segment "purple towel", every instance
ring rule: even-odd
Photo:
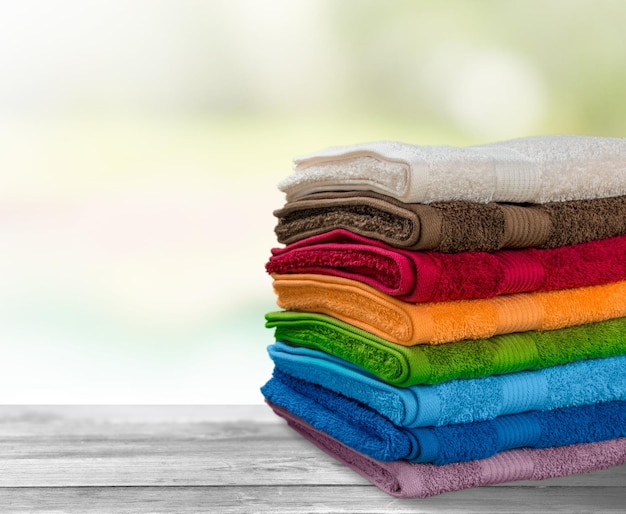
[[[424,498],[447,492],[500,483],[521,480],[539,480],[598,470],[626,463],[626,438],[545,449],[521,449],[505,451],[486,459],[444,465],[416,464],[405,461],[381,462],[365,456],[344,445],[281,408],[268,402],[276,414],[284,418],[291,427],[328,454],[345,464],[390,495],[402,498]]]

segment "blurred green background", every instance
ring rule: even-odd
[[[615,0],[444,1],[356,0],[115,0],[73,1],[1,2],[0,11],[0,403],[261,403],[259,388],[272,371],[264,349],[274,338],[263,326],[263,313],[275,308],[273,291],[263,266],[274,243],[272,211],[285,202],[275,184],[291,172],[291,157],[328,146],[384,139],[421,144],[473,144],[543,133],[578,133],[625,136],[626,2]]]

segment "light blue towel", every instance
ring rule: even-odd
[[[410,427],[433,426],[493,419],[499,416],[535,410],[545,410],[590,404],[602,401],[626,400],[626,355],[600,359],[585,360],[538,370],[475,379],[455,380],[433,385],[422,385],[400,388],[385,383],[352,364],[320,351],[289,346],[283,343],[275,343],[267,348],[277,369],[290,375],[319,385],[365,404],[389,419],[398,426]]]

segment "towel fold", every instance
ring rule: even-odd
[[[384,462],[365,456],[315,428],[283,408],[268,403],[276,414],[286,420],[290,427],[328,454],[349,467],[390,495],[402,498],[424,498],[453,491],[520,480],[541,480],[594,471],[620,465],[626,463],[626,438],[541,449],[520,449],[505,451],[486,459],[444,465],[420,464],[403,461]]]
[[[620,196],[626,194],[626,139],[585,136],[548,136],[523,138],[473,147],[419,146],[396,142],[379,142],[329,148],[294,160],[295,172],[279,184],[279,189],[286,193],[289,201],[318,191],[369,190],[389,195],[405,202],[422,203],[459,200],[482,202],[523,202],[540,203]]]
[[[273,274],[278,306],[286,310],[315,312],[332,316],[392,342],[405,345],[446,343],[468,339],[479,339],[496,335],[531,330],[550,330],[626,316],[626,280],[608,284],[565,290],[504,295],[493,298],[443,302],[407,303],[385,294],[366,284],[341,277],[309,274],[280,275]]]
[[[289,375],[321,386],[365,404],[390,420],[398,426],[411,427],[433,426],[488,420],[504,415],[536,410],[548,410],[607,401],[626,400],[626,355],[579,361],[534,371],[529,371],[464,380],[454,380],[433,385],[417,385],[405,388],[401,388],[385,383],[354,365],[325,353],[306,348],[294,347],[280,343],[275,343],[267,348],[277,370]]]
[[[339,277],[310,274],[279,275],[273,274],[278,307],[288,310],[328,314],[392,342],[405,345],[446,343],[466,339],[479,339],[501,334],[534,330],[550,330],[626,316],[626,281],[573,289],[503,295],[494,298],[413,304],[401,301],[360,282]]]
[[[287,274],[318,274],[344,277],[365,283],[384,293],[406,302],[432,302],[467,299],[488,298],[499,295],[535,291],[546,291],[582,287],[626,280],[626,235],[551,249],[536,249],[504,250],[493,252],[464,252],[455,254],[397,249],[380,242],[339,229],[294,243],[284,248],[274,248],[265,269],[270,273]]]
[[[266,327],[275,329],[275,339],[297,346],[302,346],[322,351],[352,363],[388,383],[403,387],[425,383],[438,383],[460,378],[477,378],[491,375],[538,369],[584,359],[607,357],[626,354],[626,317],[545,332],[533,331],[495,336],[488,339],[468,340],[449,344],[404,346],[389,342],[330,316],[305,312],[277,311],[266,314]]]
[[[502,451],[523,447],[542,448],[601,441],[626,436],[626,401],[607,402],[545,411],[534,411],[497,417],[492,420],[435,427],[413,428],[398,427],[372,409],[323,387],[289,376],[276,369],[273,376],[261,389],[265,398],[273,404],[281,406],[319,430],[324,432],[350,447],[370,457],[384,461],[403,459],[413,462],[431,462],[439,465],[487,458]]]
[[[380,241],[395,247],[416,250],[433,250],[448,253],[467,251],[493,251],[505,248],[519,248],[536,247],[551,248],[617,236],[626,234],[626,196],[587,200],[520,205],[497,203],[481,203],[461,201],[433,203],[429,205],[404,203],[391,197],[368,191],[315,193],[288,203],[281,209],[273,211],[278,220],[275,230],[279,243],[288,244],[336,229],[345,229],[357,234]]]

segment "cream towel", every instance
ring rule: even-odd
[[[320,191],[370,190],[391,196],[405,202],[422,203],[459,200],[481,202],[524,202],[539,203],[612,197],[626,194],[626,138],[548,135],[523,138],[473,147],[420,146],[394,142],[377,142],[330,148],[294,160],[294,173],[279,184],[279,189],[286,193],[289,201]]]

